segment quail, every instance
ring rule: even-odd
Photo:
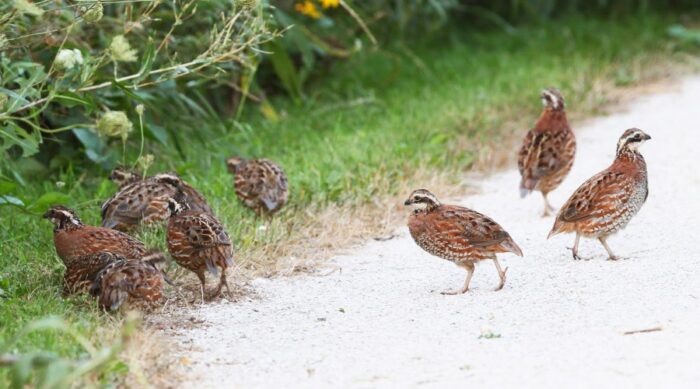
[[[534,127],[526,134],[518,155],[518,167],[521,175],[520,192],[522,198],[534,190],[540,191],[543,197],[545,205],[544,216],[548,216],[553,209],[547,198],[548,193],[557,188],[568,174],[573,164],[576,150],[576,139],[567,119],[564,100],[560,92],[554,88],[549,88],[540,92],[544,109]]]
[[[576,236],[572,254],[575,260],[581,259],[578,254],[578,245],[581,236],[598,239],[607,252],[610,260],[619,259],[613,253],[607,243],[607,238],[624,228],[638,212],[648,197],[648,187],[646,162],[638,150],[640,146],[651,137],[638,128],[632,128],[625,131],[618,141],[615,160],[608,168],[588,179],[574,192],[559,212],[548,238],[560,233],[576,232]]]
[[[123,166],[116,166],[112,171],[109,177],[110,181],[114,182],[120,189],[129,184],[133,183],[142,179],[142,176],[135,171]]]
[[[159,252],[151,252],[136,260],[128,260],[124,256],[109,252],[105,252],[96,255],[99,261],[107,264],[96,275],[90,287],[90,294],[97,297],[100,307],[108,311],[115,311],[126,302],[131,306],[140,306],[146,308],[154,307],[163,297],[163,286],[164,276],[157,264],[165,261],[165,256]]]
[[[204,302],[205,282],[205,274],[207,270],[216,276],[221,267],[220,282],[211,297],[220,295],[223,285],[230,292],[226,277],[226,269],[233,265],[233,249],[231,241],[223,226],[216,217],[209,213],[194,209],[190,209],[187,203],[180,201],[183,195],[179,194],[169,200],[170,217],[167,230],[167,245],[172,258],[181,266],[195,273],[201,282],[201,298]]]
[[[168,220],[169,214],[167,199],[175,195],[176,191],[181,188],[185,195],[184,201],[193,209],[200,209],[206,212],[212,212],[204,197],[174,173],[163,173],[141,179],[140,175],[122,168],[116,168],[109,177],[120,186],[119,191],[102,204],[102,226],[123,231],[128,231],[141,223],[146,225]]]
[[[66,266],[64,292],[66,294],[74,292],[84,288],[93,280],[95,275],[107,264],[101,258],[95,255],[105,252],[109,252],[129,258],[141,258],[146,252],[146,248],[141,242],[124,233],[112,229],[85,225],[73,210],[61,205],[52,207],[42,216],[54,223],[54,242],[57,253]]]
[[[271,161],[266,159],[258,159],[246,160],[239,157],[231,157],[226,160],[227,167],[230,173],[234,175],[234,180],[235,190],[238,197],[246,206],[254,210],[258,216],[264,214],[271,215],[280,210],[288,200],[288,182],[286,174],[278,165]]]
[[[467,270],[467,276],[464,284],[461,289],[443,292],[443,294],[455,294],[467,292],[477,262],[488,259],[493,260],[500,279],[500,283],[495,290],[501,290],[505,284],[507,268],[502,270],[496,256],[499,253],[510,252],[522,257],[522,251],[506,231],[489,217],[470,209],[458,206],[441,204],[435,195],[424,189],[414,190],[405,202],[406,206],[413,205],[417,207],[409,216],[408,225],[410,233],[416,243],[428,253],[453,262],[458,266]]]

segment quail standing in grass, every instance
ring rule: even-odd
[[[637,149],[651,137],[638,128],[632,128],[625,131],[618,141],[615,159],[611,166],[587,180],[575,191],[558,213],[553,227],[548,237],[561,233],[576,232],[576,237],[572,252],[574,260],[579,260],[578,247],[581,236],[598,239],[608,253],[610,261],[618,259],[607,244],[607,238],[625,227],[646,201],[648,194],[647,167],[643,157]]]
[[[115,311],[126,302],[132,307],[150,308],[157,304],[163,297],[163,282],[165,277],[157,265],[166,261],[163,253],[153,251],[136,260],[128,260],[124,256],[108,252],[97,254],[95,260],[106,264],[96,275],[90,287],[90,294],[97,297],[100,307],[108,311]]]
[[[467,271],[467,277],[462,288],[452,291],[443,292],[443,294],[455,294],[467,292],[477,262],[484,260],[493,260],[500,279],[500,283],[495,290],[501,290],[505,284],[507,268],[502,270],[496,255],[500,253],[510,252],[522,257],[522,251],[505,230],[489,217],[467,208],[451,205],[444,205],[439,202],[435,195],[424,189],[418,189],[413,192],[405,202],[405,206],[414,205],[418,207],[409,216],[408,225],[410,233],[416,243],[428,253],[453,262]]]
[[[101,253],[108,252],[128,258],[140,258],[146,254],[146,248],[141,242],[124,233],[112,229],[85,225],[73,210],[63,206],[53,206],[42,216],[54,223],[54,242],[57,253],[67,267],[64,276],[64,294],[75,292],[89,286],[95,276],[106,264],[103,258],[96,255]]]
[[[233,265],[233,249],[231,241],[223,226],[216,217],[209,213],[194,209],[190,209],[186,202],[182,202],[182,192],[169,199],[170,218],[168,223],[167,236],[167,243],[168,249],[175,262],[181,266],[195,273],[201,282],[201,301],[205,300],[205,274],[207,270],[216,276],[221,268],[220,281],[211,298],[220,295],[223,285],[230,292],[226,277],[226,269]]]
[[[521,196],[524,197],[534,190],[540,191],[543,197],[545,205],[544,216],[548,216],[550,211],[554,210],[547,198],[548,193],[557,188],[568,174],[573,164],[576,150],[576,142],[574,134],[569,125],[565,110],[565,102],[560,92],[554,88],[549,88],[542,91],[541,96],[544,109],[534,127],[526,135],[518,155],[518,167],[522,178],[520,185]]]
[[[283,170],[278,165],[271,161],[266,159],[262,159],[246,160],[239,157],[231,157],[226,160],[227,167],[230,173],[234,175],[234,180],[235,190],[238,197],[246,206],[254,210],[258,216],[265,214],[270,215],[278,211],[284,206],[288,199],[288,182],[287,177]]]
[[[110,175],[110,179],[120,186],[120,190],[102,205],[102,226],[123,231],[127,231],[142,223],[146,225],[167,220],[169,216],[168,199],[175,195],[179,187],[185,194],[184,200],[191,209],[200,209],[205,212],[212,212],[204,197],[174,173],[164,173],[144,178],[137,173],[118,166]]]

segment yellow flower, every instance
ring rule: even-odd
[[[295,6],[296,11],[312,18],[317,19],[321,17],[320,13],[312,1],[307,0],[302,3],[296,3]]]
[[[320,0],[321,5],[323,9],[333,8],[337,8],[339,6],[340,0]]]

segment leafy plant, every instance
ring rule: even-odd
[[[29,386],[42,389],[59,388],[66,388],[88,376],[98,376],[106,372],[123,370],[124,365],[118,361],[118,354],[123,350],[131,335],[139,325],[140,319],[137,314],[130,314],[126,318],[119,337],[113,344],[103,347],[96,346],[61,319],[56,317],[50,317],[38,320],[30,324],[12,340],[0,348],[0,367],[10,369],[11,389],[20,389]],[[56,331],[66,333],[82,346],[87,355],[78,359],[68,359],[49,351],[39,351],[20,354],[9,352],[20,338],[36,331]]]
[[[163,119],[194,112],[201,117],[213,114],[206,107],[206,100],[198,102],[180,91],[223,82],[221,77],[228,72],[238,73],[255,68],[263,45],[279,36],[279,32],[270,29],[264,19],[262,5],[250,2],[239,5],[235,1],[199,2],[195,0],[102,2],[98,1],[69,1],[33,2],[26,1],[4,2],[0,7],[2,33],[0,37],[0,154],[7,160],[34,157],[50,166],[62,166],[75,155],[74,149],[82,150],[87,158],[105,167],[113,165],[120,155],[109,144],[120,139],[123,144],[133,135],[135,117],[139,118],[141,141],[147,137],[162,143],[181,135],[158,124]],[[179,99],[180,104],[163,104],[167,98]],[[18,171],[17,165],[9,170]]]

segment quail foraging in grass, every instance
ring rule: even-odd
[[[203,303],[205,288],[205,274],[207,270],[216,276],[221,268],[220,281],[216,290],[211,296],[212,299],[220,294],[224,285],[229,293],[230,291],[226,278],[226,269],[233,265],[233,250],[231,241],[223,226],[216,217],[209,213],[194,209],[190,209],[186,202],[182,202],[182,194],[180,193],[168,201],[171,216],[168,223],[167,236],[167,243],[168,249],[175,262],[181,266],[195,273],[201,282],[201,298]]]
[[[647,167],[643,157],[637,149],[651,137],[638,128],[631,128],[624,132],[618,142],[615,159],[611,166],[587,180],[575,191],[558,213],[553,227],[547,238],[560,233],[575,232],[576,236],[572,252],[574,260],[582,259],[578,256],[578,245],[581,236],[598,239],[608,253],[610,261],[618,259],[613,253],[606,242],[607,238],[625,227],[646,201],[648,194]]]
[[[121,167],[113,169],[110,179],[120,186],[120,190],[102,205],[102,226],[123,231],[127,231],[142,223],[146,225],[167,220],[169,216],[168,199],[174,195],[180,188],[185,194],[184,201],[193,209],[200,209],[206,212],[212,212],[205,198],[177,175],[173,173],[164,173],[144,178],[137,173]]]
[[[521,196],[524,197],[532,191],[536,190],[541,192],[545,203],[545,208],[543,216],[548,216],[550,211],[554,210],[548,201],[547,194],[557,188],[568,174],[573,164],[576,150],[576,142],[574,134],[570,127],[566,116],[564,99],[559,91],[554,88],[549,88],[542,91],[541,95],[544,109],[534,127],[527,134],[520,149],[518,156],[518,167],[522,178],[520,185]]]
[[[234,175],[234,183],[237,196],[246,206],[254,210],[258,216],[265,214],[269,216],[278,211],[285,205],[288,199],[288,181],[285,172],[275,163],[266,159],[260,159],[246,160],[239,157],[231,157],[226,160],[227,167],[230,173]]]
[[[145,246],[139,241],[124,233],[112,229],[85,225],[73,210],[61,205],[52,207],[42,216],[54,223],[54,242],[57,253],[64,263],[66,270],[64,277],[64,294],[72,293],[85,288],[93,281],[95,276],[106,264],[102,259],[96,255],[105,252],[109,252],[129,258],[141,258],[146,252]]]
[[[418,189],[413,192],[405,202],[405,206],[414,205],[418,207],[409,216],[408,225],[411,236],[419,246],[429,253],[441,258],[446,259],[467,270],[467,275],[463,288],[455,290],[443,292],[443,294],[455,294],[467,292],[477,262],[488,259],[493,260],[501,282],[495,290],[501,290],[505,284],[507,268],[503,271],[496,257],[498,253],[510,252],[522,257],[522,251],[505,230],[489,217],[467,208],[451,205],[444,205],[439,202],[435,195],[424,189]]]
[[[128,301],[130,307],[137,306],[147,308],[154,307],[163,297],[163,282],[166,278],[157,265],[166,261],[163,253],[155,251],[147,254],[140,258],[129,260],[122,255],[106,252],[95,255],[97,260],[106,264],[96,275],[90,289],[90,294],[97,297],[100,307],[108,311],[114,311]]]

